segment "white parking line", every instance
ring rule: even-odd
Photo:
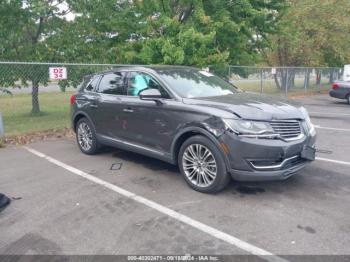
[[[95,183],[105,187],[123,196],[134,200],[135,201],[147,206],[159,212],[169,216],[181,222],[219,239],[239,248],[249,253],[260,257],[265,260],[270,261],[277,261],[284,262],[288,261],[272,253],[248,243],[238,238],[223,232],[219,230],[193,219],[189,217],[157,203],[135,194],[122,188],[105,181],[82,171],[57,160],[38,151],[28,147],[23,147],[27,150],[33,154],[48,161],[77,175]]]
[[[329,127],[323,127],[318,125],[314,125],[316,128],[321,129],[329,130],[342,131],[350,132],[350,129],[337,128]]]
[[[341,161],[329,159],[318,157],[316,157],[316,160],[324,161],[329,162],[340,164],[345,165],[349,165],[350,167],[350,162]]]

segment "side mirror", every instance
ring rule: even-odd
[[[147,89],[142,91],[139,94],[140,99],[143,100],[152,100],[157,101],[163,97],[158,89]]]

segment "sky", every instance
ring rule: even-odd
[[[65,15],[65,18],[69,21],[70,21],[74,20],[76,15],[74,13],[70,12],[69,13]],[[68,6],[64,1],[63,3],[59,4],[58,7],[61,10],[59,11],[64,11],[68,10],[69,7]]]

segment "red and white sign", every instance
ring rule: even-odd
[[[67,79],[67,68],[65,67],[50,67],[49,70],[49,76],[50,80],[63,80]]]

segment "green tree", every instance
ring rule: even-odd
[[[59,55],[56,49],[52,48],[49,43],[56,42],[52,39],[62,39],[58,37],[61,30],[66,22],[64,18],[65,12],[59,9],[59,4],[64,1],[47,0],[49,1],[35,0],[27,0],[25,1],[15,0],[2,1],[0,8],[0,40],[1,60],[16,61],[42,61],[47,62],[57,60]],[[23,86],[27,86],[29,81],[32,87],[32,113],[36,114],[40,113],[39,97],[39,83],[47,84],[48,78],[48,70],[47,66],[37,65],[16,66],[2,65],[0,80],[1,86],[15,86],[17,81],[21,81]]]
[[[278,33],[270,36],[269,40],[271,44],[266,48],[261,50],[268,65],[291,66],[303,66],[318,67],[323,66],[338,67],[347,63],[350,59],[350,43],[349,38],[350,18],[349,14],[350,6],[350,1],[346,0],[329,0],[325,1],[311,0],[289,0],[289,6],[282,14],[281,18],[278,23]],[[280,83],[276,80],[277,86],[282,86],[293,81],[293,72],[290,70],[288,80],[286,70],[281,70],[282,78]],[[308,70],[305,80],[308,84],[310,71]],[[332,81],[333,71],[330,74],[330,81]]]
[[[202,66],[213,65],[218,71],[223,72],[228,64],[252,64],[260,60],[259,49],[266,48],[269,36],[275,32],[275,25],[286,0],[235,0],[102,0],[5,0],[0,6],[0,48],[1,60],[59,62],[155,64],[172,64]],[[20,79],[24,85],[32,84],[32,114],[40,112],[38,97],[39,83],[47,84],[48,67],[31,65],[27,67],[26,74],[20,67],[11,69],[11,74],[0,75],[2,86],[14,86]],[[63,88],[72,83],[75,87],[85,68],[69,76],[69,81],[59,82]],[[64,3],[76,16],[74,21],[66,21],[64,16],[66,11],[61,8]],[[86,73],[93,72],[90,67]]]
[[[75,43],[79,44],[86,43],[84,48],[93,50],[91,59],[98,58],[105,62],[141,64],[179,64],[200,66],[215,65],[223,67],[228,64],[251,64],[259,60],[258,47],[263,47],[268,43],[266,40],[267,36],[275,31],[275,24],[280,10],[284,8],[284,1],[274,0],[267,1],[249,0],[232,1],[228,0],[151,0],[143,1],[139,0],[125,1],[106,0],[104,1],[70,1],[71,8],[81,15],[75,19],[75,23],[71,25],[77,33]]]

